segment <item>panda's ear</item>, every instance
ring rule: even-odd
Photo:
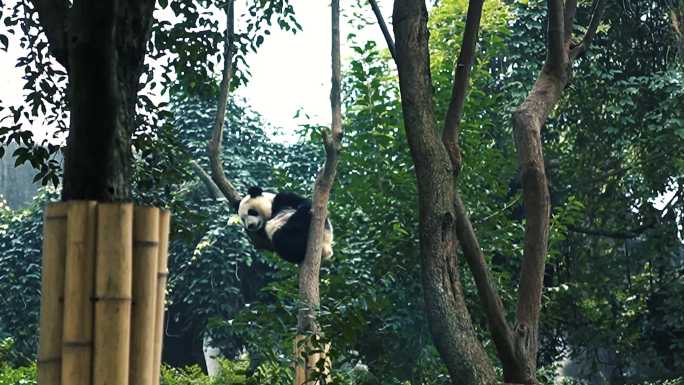
[[[254,186],[253,186],[248,189],[248,194],[253,198],[255,198],[262,195],[263,191],[260,187]]]

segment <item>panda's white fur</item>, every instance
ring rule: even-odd
[[[245,229],[251,232],[263,231],[272,244],[275,250],[283,259],[299,264],[304,258],[312,212],[310,201],[290,192],[281,192],[277,194],[263,192],[258,186],[249,189],[249,194],[242,199],[238,208],[238,213]],[[333,235],[331,222],[326,218],[322,244],[321,258],[326,259],[331,257],[333,253],[332,247]]]
[[[272,204],[276,194],[264,192],[261,195],[253,197],[247,194],[240,202],[238,210],[238,214],[246,230],[251,231],[258,231],[262,229],[267,221],[271,218],[272,212]]]
[[[267,235],[269,239],[273,239],[275,232],[279,230],[290,218],[294,214],[296,210],[290,209],[281,212],[277,215],[266,222],[265,230]]]

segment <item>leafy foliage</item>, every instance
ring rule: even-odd
[[[3,310],[0,314],[0,337],[11,336],[13,345],[9,351],[11,355],[4,357],[5,362],[21,365],[33,361],[37,348],[37,329],[40,304],[42,223],[42,211],[46,202],[55,198],[54,190],[42,190],[34,200],[31,206],[23,210],[13,211],[3,204],[0,208],[0,250],[4,250],[0,256],[0,291],[5,294],[0,297],[0,306]]]

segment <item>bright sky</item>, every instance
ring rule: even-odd
[[[300,108],[311,117],[310,123],[330,125],[330,104],[329,100],[331,69],[330,7],[328,1],[299,0],[293,2],[298,20],[303,27],[303,31],[296,34],[280,31],[275,32],[269,37],[256,55],[252,55],[249,59],[252,75],[249,85],[239,90],[238,94],[247,98],[254,109],[262,114],[271,123],[278,127],[293,128],[298,123],[305,123],[304,119],[293,120],[293,116]],[[343,65],[351,55],[351,50],[346,44],[345,39],[348,33],[352,32],[345,17],[341,20],[342,58]],[[369,26],[358,34],[363,38],[376,40],[378,44],[385,44],[379,26]],[[391,1],[380,1],[386,21],[391,14]]]
[[[262,114],[266,121],[277,127],[292,129],[305,122],[326,125],[330,124],[329,92],[331,71],[330,66],[330,10],[328,1],[300,0],[292,0],[296,15],[304,30],[294,35],[289,32],[274,29],[256,54],[251,54],[248,58],[252,75],[251,79],[247,86],[238,90],[236,96],[245,97],[253,109]],[[14,66],[21,51],[16,40],[10,42],[9,53],[0,52],[0,99],[5,104],[21,105],[23,98],[23,82],[21,78],[22,72]],[[341,21],[342,55],[343,66],[351,54],[351,50],[346,46],[345,39],[350,30],[344,17]],[[357,35],[385,44],[378,26],[369,26]],[[385,17],[388,22],[391,11],[391,0],[379,1]],[[245,0],[236,0],[236,15],[238,18],[244,8]],[[294,115],[300,109],[312,118],[308,121],[304,118],[294,119]],[[372,15],[369,5],[367,14]],[[239,17],[236,24],[240,28]],[[42,134],[41,129],[34,129]]]

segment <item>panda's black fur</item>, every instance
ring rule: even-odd
[[[272,244],[274,251],[286,261],[299,264],[304,260],[305,256],[312,213],[312,205],[311,201],[294,193],[285,191],[274,195],[270,206],[271,212],[269,217],[263,219],[261,227],[257,231],[263,231]],[[248,205],[256,198],[264,198],[267,202],[272,194],[263,192],[260,187],[253,187],[248,190],[249,197],[244,198],[238,207],[238,212],[243,205]],[[332,240],[332,226],[326,217],[324,234],[323,257],[328,259],[332,254],[331,244]],[[263,200],[258,204],[263,205]],[[241,217],[245,225],[245,220]]]

